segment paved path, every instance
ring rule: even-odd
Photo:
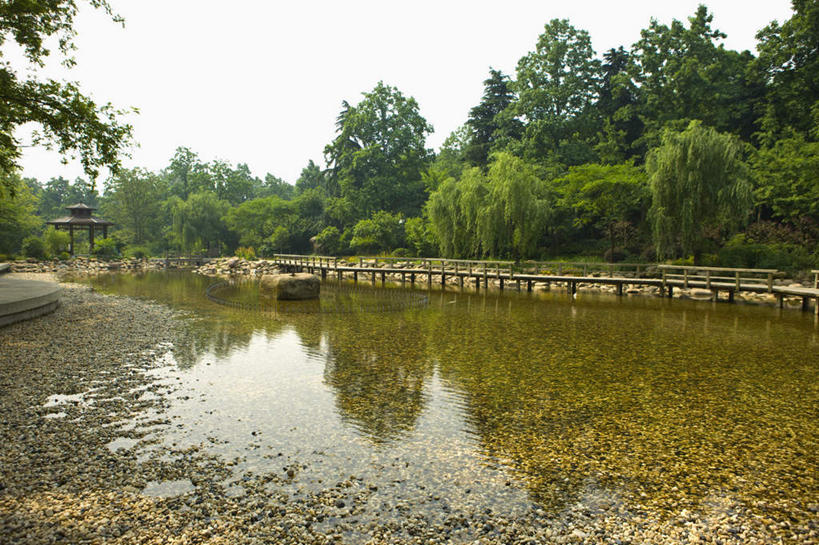
[[[61,289],[58,284],[51,282],[21,279],[5,276],[0,276],[0,327],[16,322],[33,318],[53,311],[59,306]]]

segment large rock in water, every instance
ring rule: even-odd
[[[314,299],[319,297],[320,289],[320,280],[317,276],[306,273],[297,273],[295,274],[286,274],[264,275],[261,278],[260,285],[261,291],[273,294],[278,300],[297,300]]]

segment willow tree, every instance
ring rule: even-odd
[[[683,132],[666,130],[662,136],[661,145],[650,152],[646,164],[652,197],[650,216],[658,258],[675,255],[678,248],[685,255],[693,254],[695,263],[699,262],[707,232],[732,227],[746,217],[752,203],[752,189],[742,157],[743,145],[734,135],[722,134],[693,120]]]

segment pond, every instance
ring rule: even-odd
[[[242,475],[275,472],[286,477],[276,486],[295,496],[353,476],[373,491],[360,517],[383,520],[422,510],[434,522],[453,510],[479,510],[514,517],[534,509],[556,514],[579,502],[589,506],[614,504],[658,518],[730,504],[803,529],[816,526],[819,419],[819,327],[811,314],[766,307],[642,297],[513,293],[429,291],[427,304],[382,313],[373,308],[344,312],[265,313],[226,308],[204,298],[211,279],[181,272],[99,276],[90,281],[98,292],[151,298],[180,310],[190,341],[175,347],[165,366],[153,371],[155,382],[170,386],[146,394],[166,396],[165,416],[173,424],[157,426],[138,449],[140,457],[165,456],[165,450],[194,447],[232,463],[233,474],[224,482],[231,494],[242,494]]]

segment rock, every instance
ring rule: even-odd
[[[229,259],[226,262],[227,267],[232,269],[236,267],[238,264],[240,260],[241,259],[237,257],[233,257]]]
[[[295,300],[314,299],[319,297],[321,280],[316,276],[306,273],[291,274],[263,275],[261,278],[260,287],[263,292],[271,292],[278,300]]]
[[[712,299],[714,295],[712,291],[708,289],[702,288],[694,288],[690,290],[689,296],[693,299],[700,300],[708,300]]]

